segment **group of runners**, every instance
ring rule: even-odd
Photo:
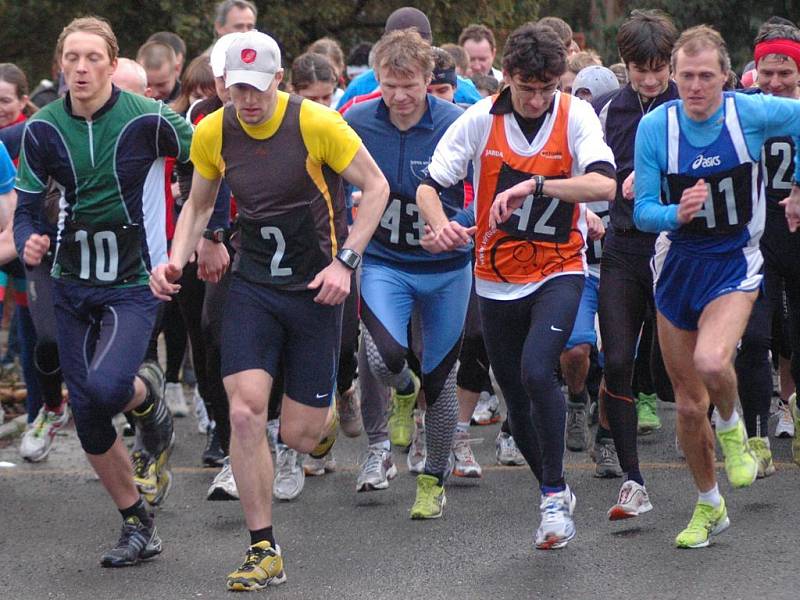
[[[176,81],[186,55],[168,34],[146,42],[135,62],[122,59],[109,22],[95,17],[76,18],[61,31],[56,50],[64,93],[26,119],[0,130],[1,260],[22,262],[36,338],[31,360],[42,407],[31,406],[21,451],[28,460],[42,460],[71,412],[83,451],[124,520],[120,539],[100,560],[106,568],[133,565],[163,551],[152,508],[165,503],[173,480],[168,461],[175,441],[173,418],[187,411],[175,374],[163,373],[155,345],[172,309],[190,337],[201,409],[209,418],[203,463],[219,468],[207,498],[240,501],[250,537],[244,560],[225,580],[230,590],[255,590],[287,580],[272,521],[272,498],[297,499],[305,477],[333,470],[336,434],[366,435],[368,445],[355,482],[358,493],[386,489],[398,472],[395,457],[404,450],[417,484],[411,519],[442,517],[448,478],[482,476],[470,446],[470,425],[499,422],[498,387],[509,413],[497,438],[497,462],[529,466],[538,483],[540,522],[533,542],[538,549],[562,548],[575,537],[576,494],[565,479],[564,450],[592,450],[598,477],[624,477],[617,499],[609,498],[609,520],[633,518],[653,509],[638,458],[637,436],[660,428],[656,398],[677,403],[677,440],[699,494],[695,510],[674,543],[679,548],[701,548],[731,523],[715,477],[715,436],[732,487],[746,487],[775,471],[767,429],[773,390],[771,355],[783,368],[778,434],[794,437],[800,419],[792,384],[800,375],[800,279],[795,259],[800,211],[800,29],[780,18],[764,24],[754,42],[754,89],[732,89],[730,57],[720,33],[704,25],[680,33],[664,13],[636,10],[621,25],[617,38],[624,79],[596,64],[567,77],[577,53],[568,24],[552,17],[521,25],[508,36],[501,53],[486,26],[469,26],[454,49],[436,49],[428,17],[410,6],[391,13],[364,69],[342,94],[343,56],[334,40],[319,40],[285,72],[278,42],[256,29],[257,9],[246,0],[226,0],[217,7],[215,45],[187,66],[181,90]],[[0,117],[7,96],[24,97],[0,68]],[[130,452],[113,419],[122,412],[136,435]],[[599,420],[593,442],[588,432],[591,419]],[[800,464],[800,431],[792,449]]]

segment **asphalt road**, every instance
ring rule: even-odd
[[[732,490],[720,469],[721,490],[728,503],[732,526],[708,549],[688,551],[673,548],[673,537],[686,525],[696,498],[688,471],[674,449],[674,408],[661,404],[664,429],[640,440],[643,469],[655,510],[637,519],[610,524],[605,512],[615,500],[621,480],[596,480],[588,453],[568,453],[567,479],[577,496],[577,536],[564,550],[535,551],[532,538],[538,522],[538,495],[529,469],[494,466],[494,439],[499,426],[473,428],[472,435],[485,440],[474,448],[485,472],[482,481],[451,481],[444,518],[431,522],[413,522],[407,517],[415,492],[414,479],[407,474],[404,455],[397,455],[401,473],[386,492],[355,493],[356,462],[367,441],[340,439],[335,449],[340,470],[323,478],[309,478],[301,498],[274,506],[275,534],[284,551],[288,583],[261,593],[265,597],[292,599],[521,598],[670,598],[747,599],[798,598],[800,468],[792,464],[789,440],[773,440],[778,473],[746,490]],[[99,568],[99,556],[118,536],[119,516],[90,471],[72,429],[59,437],[48,461],[35,465],[21,463],[15,445],[0,450],[0,460],[16,464],[0,469],[0,599],[157,599],[230,598],[224,587],[225,575],[241,561],[248,540],[239,502],[207,502],[204,497],[215,471],[199,467],[204,440],[191,417],[178,420],[178,444],[172,460],[176,479],[170,497],[156,517],[165,552],[155,560],[133,568],[114,570]]]

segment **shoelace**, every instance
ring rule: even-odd
[[[132,460],[133,468],[135,476],[140,477],[145,476],[150,462],[148,457],[144,453],[140,451],[135,451],[132,456]]]
[[[554,495],[550,496],[547,496],[544,505],[544,521],[551,522],[559,520],[564,512],[565,504],[564,500],[558,496]]]
[[[298,469],[297,460],[297,451],[287,447],[285,450],[281,451],[278,457],[278,471],[293,472]]]
[[[614,462],[615,456],[615,451],[609,446],[611,445],[603,444],[599,446],[600,458],[600,462],[604,464]]]
[[[121,534],[116,546],[115,549],[124,549],[132,545],[138,546],[137,550],[139,550],[146,545],[147,541],[140,530],[141,522],[130,522],[126,520],[123,524]]]
[[[260,564],[263,558],[269,555],[269,549],[255,548],[251,546],[248,550],[245,559],[240,568],[240,570],[251,570]]]
[[[380,472],[383,464],[383,451],[374,451],[370,450],[365,462],[364,471],[367,473],[376,473]]]

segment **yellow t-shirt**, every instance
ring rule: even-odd
[[[300,110],[300,128],[304,143],[311,159],[321,165],[325,164],[339,174],[349,166],[362,144],[361,139],[336,111],[311,101],[303,101]],[[222,107],[201,120],[197,126],[192,141],[190,157],[196,171],[205,178],[212,181],[224,176],[225,166],[221,153],[222,147],[222,130],[224,110]],[[247,135],[259,140],[267,139],[275,134],[282,122],[288,104],[289,94],[279,91],[277,95],[277,105],[274,113],[268,120],[257,126],[248,125],[239,119],[239,123]]]

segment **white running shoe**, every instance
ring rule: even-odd
[[[347,391],[341,394],[337,391],[336,396],[337,408],[339,415],[339,425],[342,432],[348,437],[359,437],[363,430],[363,423],[360,404],[360,387],[354,383]]]
[[[69,411],[66,404],[62,402],[61,413],[56,413],[48,410],[46,405],[41,408],[36,418],[27,428],[22,437],[19,450],[22,458],[31,462],[38,462],[44,460],[50,452],[55,436],[59,429],[66,425],[69,419]]]
[[[387,489],[389,486],[389,481],[395,478],[397,474],[397,468],[393,461],[391,451],[380,446],[369,446],[367,453],[362,461],[357,479],[357,492],[363,492]]]
[[[274,453],[278,443],[278,438],[280,423],[279,419],[273,419],[267,421],[267,436],[270,448],[270,450]]]
[[[290,448],[284,444],[278,444],[276,447],[276,458],[275,456],[276,467],[273,485],[273,495],[280,500],[290,501],[298,497],[303,489],[305,481],[305,474],[302,466],[304,457],[295,450]]]
[[[480,395],[479,399],[472,416],[472,424],[479,425],[489,425],[500,421],[501,419],[499,404],[499,400],[496,395],[483,391]]]
[[[425,415],[424,411],[416,408],[413,413],[414,424],[415,426],[412,440],[407,457],[407,465],[410,472],[417,474],[423,473],[427,454],[426,450],[425,429],[424,419]]]
[[[778,412],[779,416],[774,435],[778,438],[794,438],[795,432],[794,422],[791,415],[788,404],[780,402]]]
[[[208,491],[207,500],[212,501],[220,501],[239,500],[238,490],[230,463],[230,457],[225,457],[222,468],[216,475]]]
[[[527,464],[525,459],[520,451],[511,435],[501,431],[496,438],[496,460],[498,464],[510,466],[523,466]]]
[[[304,458],[303,465],[303,469],[306,476],[321,476],[336,470],[337,466],[336,460],[332,451],[320,458],[315,458],[309,455]]]
[[[535,544],[537,549],[557,549],[566,546],[569,541],[575,537],[575,528],[572,516],[576,502],[575,496],[568,486],[562,492],[542,495],[540,507],[541,517],[541,523],[536,533]]]
[[[644,486],[632,480],[628,480],[623,483],[620,489],[617,503],[609,509],[608,514],[609,520],[621,520],[636,517],[647,512],[651,511],[653,507],[649,500],[649,496]]]
[[[168,408],[174,417],[185,417],[189,414],[189,409],[184,396],[182,385],[179,383],[175,383],[167,382],[166,385],[164,397]]]
[[[470,439],[469,432],[459,432],[457,431],[454,438],[453,449],[453,453],[455,461],[452,473],[454,477],[469,478],[480,478],[482,475],[482,470],[480,465],[476,459],[470,445],[474,440]]]
[[[193,393],[192,404],[193,402],[195,416],[196,416],[198,432],[204,435],[206,434],[211,423],[207,411],[204,401],[199,392],[199,387],[195,385]]]

